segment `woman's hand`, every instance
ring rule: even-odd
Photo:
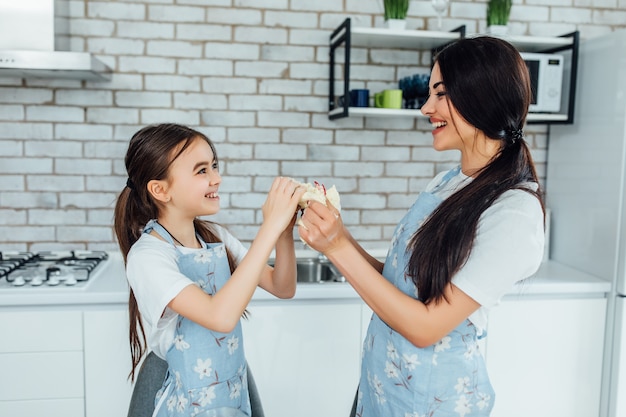
[[[349,243],[349,239],[345,229],[339,211],[328,202],[328,207],[316,201],[311,201],[305,210],[303,215],[298,223],[300,237],[312,248],[327,255],[342,244]]]

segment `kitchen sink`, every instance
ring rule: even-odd
[[[301,258],[297,259],[297,283],[316,283],[339,282],[345,282],[345,279],[336,267],[331,262],[324,258],[314,257],[310,258]],[[273,260],[271,260],[269,264],[273,266]]]

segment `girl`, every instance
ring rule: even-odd
[[[208,410],[235,409],[249,416],[250,410],[240,321],[257,285],[280,298],[290,298],[295,294],[296,270],[293,230],[298,202],[304,190],[290,179],[278,178],[274,180],[262,209],[264,220],[249,250],[223,228],[211,222],[199,220],[199,216],[216,214],[220,207],[218,190],[221,183],[218,161],[214,145],[204,134],[173,123],[144,127],[132,137],[125,159],[128,181],[118,200],[115,210],[115,230],[126,265],[127,277],[131,288],[129,303],[132,364],[131,379],[147,347],[168,363],[168,374],[156,398],[155,416],[177,415],[190,416]],[[273,248],[276,255],[275,268],[266,265]]]
[[[493,406],[494,395],[476,339],[485,334],[488,310],[518,281],[530,276],[538,269],[543,255],[543,204],[532,159],[522,133],[531,97],[528,71],[517,50],[507,42],[489,37],[461,39],[444,49],[436,56],[429,83],[429,97],[421,110],[430,119],[435,150],[460,150],[460,165],[435,177],[397,226],[384,265],[368,255],[343,226],[339,213],[320,204],[311,203],[302,219],[299,234],[309,245],[325,254],[340,270],[374,312],[363,346],[362,369],[355,414],[362,417],[379,416],[423,417],[448,416],[488,416]]]

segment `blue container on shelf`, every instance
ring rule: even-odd
[[[429,74],[413,74],[413,75],[405,77],[399,80],[399,87],[403,92],[404,108],[411,109],[419,109],[426,101],[428,97],[428,88],[430,76]]]

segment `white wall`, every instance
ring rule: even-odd
[[[0,249],[38,250],[56,248],[116,248],[111,225],[114,200],[126,181],[123,159],[129,137],[144,124],[175,121],[204,131],[216,142],[223,169],[222,210],[214,220],[224,223],[245,243],[254,237],[261,217],[259,208],[273,176],[281,175],[336,184],[343,197],[344,219],[357,239],[372,247],[387,241],[401,216],[433,174],[455,162],[456,154],[440,154],[431,149],[431,136],[424,120],[356,118],[329,121],[327,116],[328,38],[333,29],[349,15],[357,26],[382,26],[382,0],[229,0],[77,1],[57,0],[57,48],[92,52],[114,69],[112,82],[93,82],[0,78]],[[626,26],[626,0],[613,0],[566,0],[515,0],[511,18],[512,34],[556,36],[579,29],[584,39]],[[352,89],[363,86],[375,91],[396,85],[398,78],[411,73],[428,71],[429,54],[412,51],[355,51]],[[443,23],[445,31],[465,23],[470,34],[484,30],[485,1],[453,1]],[[429,1],[411,1],[408,29],[436,29],[436,18]],[[545,175],[547,128],[543,125],[530,125],[526,130],[540,174]]]

